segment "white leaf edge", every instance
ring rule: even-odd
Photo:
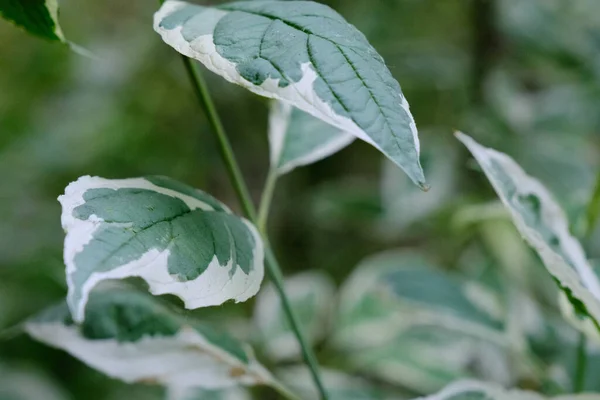
[[[379,146],[351,119],[337,114],[331,106],[319,98],[313,87],[318,76],[309,61],[301,65],[302,79],[285,87],[279,87],[279,79],[268,78],[260,85],[256,85],[242,77],[236,69],[236,65],[219,54],[214,43],[212,34],[202,35],[190,42],[186,41],[181,33],[182,26],[172,29],[165,29],[160,27],[160,23],[164,18],[190,3],[174,0],[167,0],[154,15],[154,30],[162,37],[163,41],[184,55],[199,61],[208,69],[232,83],[239,85],[256,94],[288,103],[370,144],[385,154]],[[406,113],[410,120],[410,126],[417,155],[421,154],[417,128],[406,99],[402,94],[402,101],[400,105]],[[205,29],[214,28],[220,19],[229,12],[207,7],[205,13],[212,13],[207,20],[212,26],[205,25]]]
[[[315,149],[310,153],[305,154],[304,156],[280,165],[280,160],[288,133],[288,129],[291,122],[291,118],[294,107],[289,104],[279,101],[272,101],[269,116],[269,129],[270,155],[271,167],[277,170],[278,175],[283,175],[298,167],[308,165],[321,160],[341,150],[353,142],[356,138],[351,134],[340,130],[336,136],[323,143],[319,148]]]
[[[95,231],[102,226],[102,219],[92,214],[86,221],[73,217],[73,209],[85,203],[83,196],[87,190],[101,188],[112,189],[131,188],[146,189],[180,199],[192,210],[197,209],[212,211],[213,207],[195,198],[176,191],[158,186],[143,178],[112,180],[98,177],[84,176],[67,186],[65,193],[57,198],[62,206],[61,224],[66,233],[64,245],[64,261],[66,265],[66,276],[68,287],[67,301],[75,322],[81,322],[84,318],[84,310],[91,290],[99,283],[106,280],[122,279],[130,277],[140,277],[148,283],[150,292],[154,295],[172,294],[180,298],[187,309],[219,305],[230,299],[240,303],[257,294],[264,276],[264,251],[262,239],[256,228],[248,221],[240,217],[253,236],[256,244],[254,251],[253,268],[247,276],[239,267],[230,277],[231,261],[224,267],[220,265],[215,255],[206,270],[194,280],[179,282],[168,273],[168,259],[170,252],[167,248],[161,252],[153,248],[138,259],[106,272],[94,272],[81,288],[82,295],[80,301],[73,299],[75,288],[72,275],[76,270],[75,257],[93,239]],[[225,211],[230,211],[224,206]]]
[[[600,324],[600,283],[594,273],[578,240],[571,235],[567,218],[564,212],[547,189],[537,180],[529,175],[510,157],[493,149],[484,147],[467,135],[461,132],[455,132],[456,136],[469,150],[478,162],[503,203],[510,213],[514,223],[526,242],[536,250],[548,270],[560,283],[564,287],[570,290],[572,295],[584,303],[590,314],[596,322]],[[563,249],[572,259],[575,271],[562,256],[554,251],[544,240],[537,231],[528,227],[517,211],[513,210],[500,185],[489,170],[491,160],[496,160],[517,183],[521,194],[532,193],[538,197],[545,211],[542,217],[559,239]]]
[[[84,338],[76,325],[67,326],[59,322],[48,322],[30,321],[25,324],[25,331],[34,339],[65,351],[90,366],[113,378],[120,379],[127,383],[143,382],[160,384],[170,387],[186,388],[197,387],[208,389],[221,389],[238,385],[271,384],[273,379],[268,371],[251,357],[247,366],[232,355],[206,340],[199,332],[187,327],[182,328],[176,335],[158,337],[146,336],[135,342],[120,342],[113,338],[93,340]]]
[[[600,394],[587,394],[569,395],[554,397],[545,397],[537,393],[529,391],[511,389],[507,390],[494,383],[483,382],[474,380],[460,380],[452,383],[436,394],[429,396],[419,398],[414,400],[447,400],[460,399],[455,397],[465,392],[474,391],[482,392],[491,400],[543,400],[547,399],[560,400],[600,400]]]
[[[330,317],[333,311],[335,294],[335,286],[330,277],[321,272],[315,271],[309,271],[286,277],[285,288],[293,308],[299,309],[294,304],[298,299],[311,293],[315,294],[318,309],[314,319],[310,325],[302,328],[310,344],[324,337],[329,327]],[[293,332],[290,328],[286,332],[274,332],[271,327],[275,324],[283,313],[280,299],[273,285],[268,283],[261,291],[257,297],[254,310],[254,322],[264,337],[264,351],[273,360],[286,360],[301,355],[301,350]],[[275,333],[279,333],[279,336],[274,336]]]

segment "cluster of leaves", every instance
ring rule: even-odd
[[[64,252],[68,287],[67,301],[26,322],[25,329],[35,339],[64,350],[107,375],[128,382],[151,382],[167,387],[169,399],[219,398],[242,399],[251,396],[238,386],[268,385],[287,395],[289,390],[308,400],[317,397],[301,367],[292,364],[301,354],[272,286],[262,289],[255,307],[255,323],[260,336],[244,338],[261,350],[273,373],[261,365],[247,345],[184,313],[181,309],[127,285],[103,282],[134,277],[143,279],[152,295],[174,294],[190,309],[246,300],[258,292],[263,276],[264,242],[254,225],[208,194],[168,178],[154,177],[118,180],[84,177],[68,186],[60,200],[63,207],[62,224],[67,233]],[[480,270],[477,277],[449,272],[419,254],[402,251],[376,255],[362,262],[336,293],[335,286],[324,274],[309,273],[291,277],[285,284],[313,346],[318,344],[331,362],[324,378],[331,398],[389,399],[439,391],[428,400],[476,398],[511,399],[547,399],[528,391],[507,391],[501,388],[532,380],[542,390],[556,378],[556,367],[564,366],[558,354],[542,360],[537,346],[556,346],[570,328],[562,321],[548,316],[524,288],[507,279],[513,271]],[[260,95],[273,98],[269,130],[272,172],[277,176],[329,156],[359,138],[377,148],[422,188],[427,188],[419,160],[420,147],[414,122],[402,92],[381,58],[360,33],[329,8],[310,2],[253,1],[208,8],[169,0],[155,15],[155,30],[176,50],[203,63],[208,69]],[[564,316],[578,330],[597,342],[600,317],[600,283],[579,241],[570,234],[568,218],[548,190],[505,154],[484,147],[460,132],[457,137],[467,146],[496,190],[520,234],[537,253],[560,290]],[[436,197],[413,214],[382,221],[400,230],[438,210],[453,181],[447,178],[448,168],[439,163],[435,181],[448,182]],[[405,212],[396,195],[406,187],[386,187],[384,211],[393,217]],[[461,224],[486,221],[479,209],[459,219]],[[556,399],[597,399],[600,395],[572,395]],[[468,380],[451,383],[464,378],[478,378],[495,384]],[[363,375],[364,381],[353,378],[348,373]],[[28,23],[11,18],[30,30]],[[389,179],[394,186],[401,180]]]

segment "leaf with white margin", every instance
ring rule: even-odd
[[[251,400],[249,393],[245,390],[239,387],[229,388],[230,389],[213,390],[194,388],[169,388],[167,392],[166,400]]]
[[[114,180],[84,176],[69,185],[59,200],[63,206],[62,225],[66,232],[64,255],[69,290],[67,300],[75,321],[83,321],[85,305],[90,292],[100,281],[138,277],[146,280],[153,295],[172,294],[182,299],[186,307],[191,309],[221,304],[227,300],[244,301],[258,292],[264,274],[262,241],[255,227],[247,221],[232,214],[228,208],[206,193],[165,177],[154,177]]]
[[[23,28],[29,33],[53,41],[64,41],[64,37],[58,21],[58,4],[57,0],[30,0],[25,3],[21,0],[0,0],[0,15],[6,19]]]
[[[200,61],[210,70],[231,82],[242,86],[259,95],[280,100],[292,105],[373,145],[403,169],[417,185],[426,188],[425,178],[419,162],[419,140],[416,126],[401,88],[386,66],[382,58],[368,42],[364,35],[328,6],[310,1],[285,2],[273,0],[235,2],[212,7],[205,7],[178,1],[166,1],[154,16],[154,28],[162,37],[165,42],[182,54]]]
[[[334,302],[335,288],[331,279],[325,274],[315,271],[309,271],[285,278],[285,288],[292,306],[298,315],[299,323],[309,343],[313,344],[317,341],[324,338],[327,332]],[[281,307],[280,299],[273,285],[268,283],[261,291],[257,297],[254,313],[254,321],[261,335],[265,353],[273,360],[284,360],[297,357],[301,354],[299,346],[294,334]]]
[[[320,371],[328,396],[330,400],[400,400],[400,398],[389,394],[358,377],[350,375],[344,372],[325,368],[321,368]],[[316,389],[309,371],[303,366],[292,366],[279,369],[276,372],[277,377],[304,400],[313,400],[319,398],[319,394]]]
[[[505,344],[503,329],[503,312],[497,294],[473,281],[467,281],[443,271],[419,254],[401,251],[389,251],[368,258],[361,262],[342,287],[339,296],[339,306],[334,339],[337,345],[343,348],[353,349],[381,344],[394,339],[398,333],[418,325],[427,325],[441,327],[488,340],[498,344]],[[482,295],[486,301],[481,301]]]
[[[241,385],[271,384],[273,381],[270,374],[255,360],[247,346],[199,321],[178,313],[152,296],[132,289],[116,286],[104,285],[91,293],[85,312],[85,320],[80,324],[75,324],[65,303],[50,308],[25,323],[25,330],[33,338],[48,345],[64,350],[81,361],[111,377],[130,383],[139,382],[155,383],[170,387],[197,387],[209,389],[219,389]]]
[[[430,396],[420,398],[414,400],[546,400],[550,399],[555,400],[600,400],[600,394],[579,394],[548,397],[534,392],[514,389],[510,390],[505,389],[495,384],[470,380],[456,381],[438,393]]]
[[[559,286],[565,293],[577,311],[590,316],[597,326],[600,321],[600,282],[590,265],[579,241],[571,235],[566,215],[548,190],[537,180],[530,176],[511,158],[505,154],[482,146],[465,134],[457,132],[456,136],[470,151],[478,162],[500,198],[509,211],[516,227],[527,243],[535,249],[548,271],[552,275]]]
[[[454,380],[470,378],[489,379],[505,384],[511,384],[516,377],[511,366],[511,355],[505,347],[481,338],[473,337],[457,331],[433,325],[413,326],[399,333],[391,342],[350,352],[347,357],[346,367],[395,385],[401,386],[420,393],[429,393],[440,389]]]
[[[273,100],[269,117],[269,134],[271,167],[275,169],[278,175],[286,174],[297,167],[310,164],[330,156],[350,144],[356,138],[351,134],[340,130],[288,104]]]

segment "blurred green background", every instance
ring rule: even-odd
[[[506,152],[549,187],[568,212],[577,234],[600,164],[600,2],[592,0],[324,0],[365,33],[399,81],[416,120],[422,143],[423,163],[433,190],[422,194],[370,146],[359,141],[330,158],[282,177],[277,189],[270,224],[272,242],[287,274],[313,269],[325,271],[340,284],[362,258],[388,248],[406,248],[422,252],[447,269],[461,268],[468,252],[481,252],[481,263],[503,264],[521,277],[527,266],[538,272],[539,262],[531,256],[524,265],[513,250],[516,233],[501,219],[493,217],[495,196],[489,184],[452,135],[454,129],[464,130],[484,144]],[[9,370],[34,370],[53,382],[66,399],[160,398],[160,390],[141,386],[129,386],[101,375],[62,352],[45,347],[23,335],[12,335],[10,328],[66,295],[58,197],[68,183],[83,175],[122,178],[153,174],[167,175],[208,191],[235,209],[239,209],[206,120],[195,101],[178,55],[153,32],[151,20],[157,2],[108,0],[103,2],[61,0],[61,23],[66,36],[94,53],[97,59],[82,57],[61,46],[35,38],[0,20],[0,289],[0,366]],[[268,102],[207,72],[206,77],[255,199],[259,198],[268,163],[267,124]],[[249,318],[253,304],[219,307],[215,311]],[[542,280],[539,296],[555,302],[552,285]],[[600,258],[598,234],[588,248],[592,258]]]

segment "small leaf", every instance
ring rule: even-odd
[[[559,400],[600,400],[600,394],[584,394],[568,395],[553,397],[547,397],[534,392],[514,389],[512,390],[506,390],[496,384],[467,380],[455,382],[436,394],[415,400],[466,400],[470,399],[493,400],[544,400],[548,399]]]
[[[81,325],[76,325],[72,320],[67,305],[63,303],[48,309],[26,323],[25,330],[35,339],[54,347],[64,350],[85,363],[109,376],[129,383],[140,382],[161,384],[169,387],[219,389],[238,385],[271,384],[272,377],[251,355],[245,345],[220,332],[215,331],[205,324],[186,316],[178,314],[152,296],[131,289],[104,286],[91,293],[85,312],[85,318]]]
[[[283,102],[273,100],[269,120],[269,135],[271,158],[271,166],[276,169],[279,175],[287,173],[299,166],[307,165],[316,162],[333,154],[345,147],[356,138],[352,135],[342,131],[302,111]]]
[[[381,57],[360,32],[329,7],[312,1],[288,2],[273,0],[235,2],[214,7],[205,7],[178,1],[166,1],[155,15],[154,28],[168,44],[184,55],[199,60],[209,69],[227,80],[262,96],[281,100],[373,145],[403,169],[417,185],[427,187],[419,161],[419,141],[415,123],[399,84],[393,77]]]
[[[292,306],[298,315],[300,325],[310,344],[314,344],[318,340],[323,339],[327,332],[331,314],[334,296],[334,285],[330,278],[321,273],[311,271],[286,278],[285,287]],[[281,307],[280,299],[272,284],[268,284],[258,295],[254,313],[254,320],[262,335],[266,353],[274,360],[282,360],[299,357],[301,353],[295,336]]]
[[[59,198],[63,208],[62,225],[67,233],[64,252],[69,290],[67,301],[76,321],[83,320],[85,305],[90,292],[100,281],[138,277],[145,280],[153,294],[173,294],[182,299],[189,309],[221,304],[227,300],[244,301],[257,293],[264,274],[262,241],[255,227],[247,221],[232,214],[227,207],[206,193],[164,177],[153,177],[119,180],[111,180],[86,176],[70,184]]]
[[[511,214],[514,224],[523,237],[538,253],[546,268],[577,310],[581,313],[589,315],[597,326],[600,321],[600,283],[588,261],[580,243],[571,235],[566,215],[547,189],[538,181],[525,173],[521,167],[511,158],[505,154],[482,146],[465,134],[457,133],[458,139],[464,143],[477,160],[500,198]]]
[[[25,29],[29,33],[49,40],[58,41],[64,41],[64,37],[58,22],[58,5],[57,0],[31,0],[26,2],[21,0],[0,0],[0,14],[6,19]]]

